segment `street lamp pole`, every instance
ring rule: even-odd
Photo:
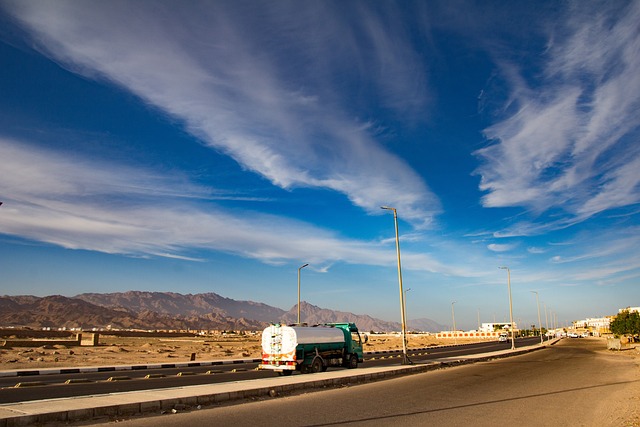
[[[548,321],[548,317],[546,303],[543,302],[545,313],[545,325],[548,335],[549,330]],[[548,338],[550,338],[549,335]]]
[[[458,301],[454,301],[451,303],[452,315],[453,326],[454,340],[454,344],[457,344],[457,335],[456,330],[457,332],[455,319],[454,304]]]
[[[541,322],[540,307],[539,300],[539,296],[537,291],[530,291],[536,295],[537,308],[538,312],[538,323],[540,327],[540,332],[541,344],[543,343],[542,326]]]
[[[405,319],[407,315],[407,303],[406,305],[407,299],[407,294],[411,289],[412,288],[408,288],[404,290],[404,300],[403,302],[405,310]],[[408,347],[408,337],[405,337],[407,341],[407,349]]]
[[[300,275],[301,269],[306,267],[310,264],[307,263],[298,268],[297,282],[298,286],[298,294],[297,313],[297,324],[300,324]]]
[[[512,342],[511,349],[514,350],[515,348],[515,335],[513,319],[512,300],[510,281],[510,269],[506,266],[502,266],[504,267],[498,267],[499,269],[503,269],[507,270],[508,276],[508,282],[509,304],[509,309],[511,329],[511,344]]]
[[[405,310],[403,286],[402,280],[400,252],[399,239],[397,215],[397,211],[394,207],[382,206],[381,209],[389,210],[393,211],[395,228],[395,229],[397,260],[397,264],[399,287],[400,300],[402,333],[403,349],[403,359],[402,364],[411,364],[411,363],[407,356],[406,339],[406,323]]]

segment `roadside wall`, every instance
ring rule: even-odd
[[[63,345],[68,347],[77,346],[98,346],[99,334],[96,333],[92,334],[88,334],[83,338],[83,333],[78,333],[75,340],[47,339],[35,339],[31,340],[25,339],[16,339],[4,340],[0,348],[27,347],[40,347],[46,345]]]
[[[446,332],[441,332],[436,334],[436,338],[442,339],[465,338],[485,339],[496,340],[498,339],[500,332],[476,332],[448,331]]]

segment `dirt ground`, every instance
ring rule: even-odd
[[[68,346],[57,344],[51,339],[48,344],[31,347],[0,348],[0,370],[7,370],[120,365],[189,362],[194,354],[195,361],[206,361],[226,359],[261,358],[261,334],[255,335],[220,335],[201,337],[121,337],[110,335],[99,335],[99,346]],[[402,340],[399,334],[367,335],[367,341],[364,345],[364,351],[374,351],[402,349]],[[408,334],[408,349],[420,348],[451,343],[428,335]],[[464,343],[459,338],[458,343]]]

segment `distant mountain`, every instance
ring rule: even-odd
[[[213,314],[225,317],[253,319],[262,322],[278,321],[286,311],[265,304],[248,301],[239,301],[223,297],[214,293],[190,294],[182,294],[170,292],[155,292],[129,291],[122,293],[84,293],[74,297],[99,306],[117,309],[120,308],[135,312],[146,310],[169,316],[206,316]]]
[[[320,308],[303,301],[300,305],[301,316],[301,323],[311,324],[349,322],[356,323],[360,331],[367,332],[374,331],[378,332],[385,331],[397,331],[401,329],[401,323],[389,322],[373,318],[367,315],[356,315],[352,313],[329,310]],[[281,319],[287,323],[293,323],[297,322],[297,304],[292,309],[283,316]]]
[[[417,319],[407,320],[407,328],[412,331],[427,332],[439,332],[447,329],[447,327],[427,318]]]
[[[5,296],[0,298],[0,326],[40,328],[46,327],[57,328],[64,327],[68,329],[75,328],[89,329],[100,328],[158,330],[183,330],[210,329],[233,330],[258,330],[266,326],[266,322],[236,318],[225,317],[216,313],[210,313],[204,316],[186,316],[180,315],[172,316],[148,310],[135,311],[121,307],[113,308],[96,305],[78,298],[69,298],[61,296],[50,296],[41,298],[30,296]]]
[[[37,297],[28,295],[0,297],[0,326],[19,326],[35,328],[52,327],[80,328],[84,329],[99,328],[159,330],[260,330],[272,322],[293,323],[297,322],[297,305],[287,311],[261,303],[233,300],[213,293],[193,294],[183,294],[168,292],[129,291],[120,293],[84,293],[71,298],[60,296]],[[301,319],[303,323],[314,324],[336,322],[355,322],[361,331],[370,332],[398,331],[402,326],[398,323],[385,321],[368,316],[321,308],[301,301]],[[441,326],[428,319],[419,319],[420,328],[410,322],[410,328],[419,330],[442,330]],[[424,325],[432,325],[429,329]]]

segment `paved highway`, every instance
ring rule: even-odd
[[[69,397],[137,390],[154,389],[226,382],[270,377],[276,375],[269,371],[256,371],[257,363],[243,363],[230,365],[193,367],[180,369],[170,368],[98,372],[71,374],[57,374],[0,378],[0,403],[11,403],[52,398]],[[510,343],[490,342],[433,348],[408,352],[410,359],[416,363],[439,358],[484,353],[510,348]],[[400,352],[372,354],[365,357],[365,366],[380,366],[400,364]],[[539,344],[539,338],[524,338],[517,340],[517,347]],[[14,387],[19,383],[22,387]]]
[[[176,425],[231,425],[235,427],[268,425],[319,426],[347,425],[352,426],[459,426],[466,425],[481,426],[512,425],[523,426],[611,426],[636,425],[640,421],[637,403],[640,396],[640,373],[636,359],[623,354],[607,352],[605,341],[598,339],[566,339],[551,347],[523,355],[366,384],[263,400],[196,410],[189,412],[131,419],[126,422],[129,427],[172,427]]]

